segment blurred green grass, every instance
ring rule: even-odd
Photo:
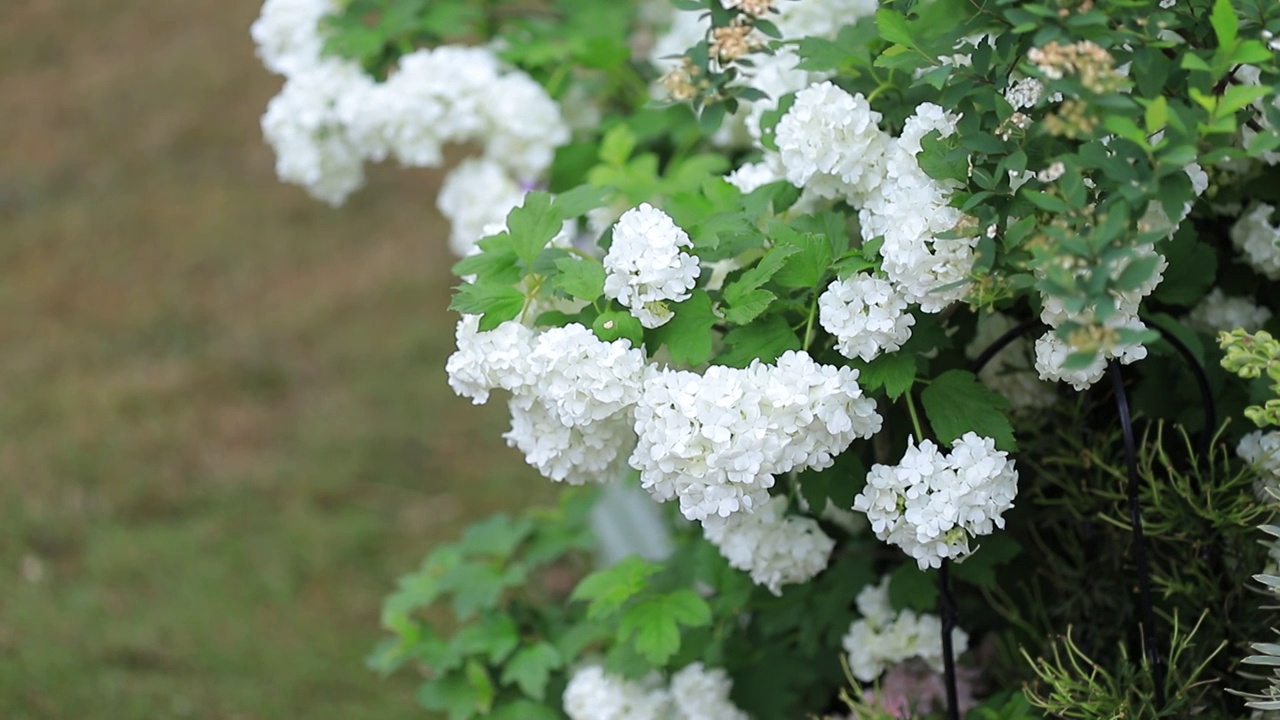
[[[363,668],[363,657],[379,637],[379,600],[428,550],[482,514],[554,494],[499,439],[505,420],[502,404],[477,409],[449,393],[442,364],[452,346],[446,227],[433,208],[440,175],[382,168],[348,205],[337,212],[274,180],[272,154],[259,137],[258,116],[280,83],[259,66],[247,33],[259,0],[186,0],[182,2],[13,0],[0,4],[0,135],[5,146],[0,167],[0,718],[342,719],[423,717],[413,704],[414,677],[378,679]]]

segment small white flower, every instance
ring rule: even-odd
[[[748,572],[754,584],[766,586],[775,595],[781,595],[782,585],[807,582],[826,568],[834,543],[812,518],[786,514],[787,497],[774,495],[762,506],[749,513],[734,513],[721,525],[703,528],[705,537],[717,546],[732,568]]]
[[[943,672],[942,626],[940,617],[930,614],[918,614],[911,610],[893,611],[888,598],[889,577],[885,576],[879,585],[868,585],[859,593],[856,602],[861,618],[852,623],[842,642],[848,658],[851,672],[860,682],[872,683],[889,667],[913,658],[919,658],[936,672]],[[957,626],[952,632],[952,649],[957,656],[968,649],[968,634]]]
[[[910,338],[915,319],[907,310],[907,300],[887,281],[867,275],[857,275],[844,280],[833,281],[818,299],[820,326],[836,337],[838,351],[846,357],[870,361],[882,353],[896,351]]]
[[[1215,288],[1188,314],[1188,324],[1195,328],[1214,335],[1221,332],[1240,328],[1252,333],[1257,330],[1272,317],[1271,309],[1257,305],[1249,298],[1226,296],[1220,288]]]

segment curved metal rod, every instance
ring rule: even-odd
[[[1174,347],[1191,371],[1195,379],[1204,409],[1204,425],[1197,439],[1198,462],[1208,457],[1211,442],[1217,426],[1216,405],[1205,369],[1186,344],[1174,334],[1158,323],[1148,318],[1141,318],[1144,322],[1158,331],[1164,339]]]
[[[1033,329],[1042,324],[1039,319],[1035,318],[1026,321],[1007,331],[985,349],[971,364],[971,369],[974,374],[979,373],[997,354],[1014,341],[1027,334]]]
[[[949,561],[945,559],[941,563],[938,576],[940,609],[942,632],[942,649],[943,653],[945,686],[947,702],[947,720],[961,720],[958,698],[958,687],[952,636],[958,620],[958,613],[949,578]]]
[[[1154,684],[1156,709],[1163,709],[1166,704],[1164,683],[1165,672],[1156,637],[1155,616],[1151,590],[1150,572],[1140,506],[1140,479],[1137,464],[1137,450],[1128,398],[1123,382],[1119,362],[1113,359],[1108,363],[1108,373],[1111,377],[1122,429],[1128,478],[1127,498],[1132,530],[1132,548],[1138,573],[1140,610],[1143,633],[1142,641],[1146,658],[1152,669]]]

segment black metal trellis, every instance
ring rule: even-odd
[[[1131,549],[1138,574],[1139,594],[1138,602],[1144,656],[1152,669],[1156,707],[1162,709],[1166,704],[1164,663],[1155,626],[1155,612],[1151,589],[1151,577],[1141,513],[1140,496],[1141,484],[1137,463],[1137,448],[1129,402],[1119,362],[1111,359],[1106,370],[1111,379],[1123,438],[1128,479],[1127,500],[1132,532]],[[947,716],[949,720],[961,720],[952,633],[958,622],[958,609],[951,586],[948,560],[943,560],[938,574],[939,610],[941,618],[944,677],[947,699]],[[1168,329],[1148,319],[1143,320],[1176,350],[1193,375],[1205,412],[1204,423],[1197,441],[1197,463],[1207,456],[1216,425],[1216,406],[1205,369],[1188,346]],[[1043,324],[1038,320],[1032,319],[1008,330],[983,351],[971,364],[970,368],[976,375],[1008,345]]]

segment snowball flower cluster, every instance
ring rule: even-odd
[[[1145,331],[1148,326],[1138,318],[1138,310],[1143,299],[1152,293],[1163,279],[1163,273],[1168,266],[1167,259],[1149,246],[1138,248],[1130,263],[1155,256],[1157,263],[1151,275],[1135,290],[1112,293],[1116,311],[1102,323],[1095,323],[1091,310],[1079,315],[1069,312],[1061,298],[1043,295],[1041,319],[1053,329],[1069,321],[1088,326],[1096,324],[1111,337],[1100,344],[1091,363],[1082,369],[1068,369],[1063,365],[1076,349],[1050,329],[1035,343],[1036,369],[1043,380],[1068,382],[1077,390],[1084,390],[1096,383],[1104,375],[1109,360],[1117,360],[1122,364],[1130,364],[1147,357],[1147,349],[1139,343],[1121,341],[1116,334],[1122,330],[1137,332]],[[1112,278],[1117,279],[1128,265],[1112,267]]]
[[[938,182],[922,171],[917,160],[923,138],[936,130],[942,138],[954,133],[960,117],[930,103],[921,104],[906,122],[901,137],[893,138],[878,127],[881,118],[861,95],[852,95],[826,81],[799,91],[794,104],[778,123],[775,138],[786,180],[819,197],[845,200],[858,209],[863,240],[870,241],[881,236],[882,269],[906,302],[918,303],[925,312],[937,312],[964,296],[978,238],[941,238],[942,234],[954,229],[963,215],[949,204],[954,184]]]
[[[674,315],[668,304],[688,299],[701,270],[696,258],[683,251],[693,245],[687,233],[676,225],[668,215],[646,203],[624,213],[614,226],[612,244],[603,261],[606,274],[604,293],[607,297],[618,300],[647,328],[656,328],[668,322]]]
[[[1260,274],[1272,280],[1280,279],[1280,226],[1272,225],[1270,218],[1275,210],[1274,206],[1264,203],[1260,203],[1242,216],[1231,228],[1230,235],[1236,247],[1242,253],[1245,260]]]
[[[646,376],[635,412],[635,430],[640,439],[629,463],[641,473],[641,485],[658,501],[678,499],[683,516],[712,527],[736,512],[748,512],[765,505],[776,474],[808,468],[820,470],[831,466],[834,456],[845,450],[855,437],[867,438],[879,431],[882,421],[873,400],[863,397],[856,370],[818,364],[803,352],[788,351],[770,366],[757,361],[742,369],[713,365],[702,375],[687,371],[653,370]]]
[[[525,191],[498,163],[486,158],[469,158],[464,160],[446,176],[437,197],[437,207],[451,223],[450,248],[457,256],[466,256],[478,240],[486,235],[485,227],[504,223],[509,212],[523,203]]]
[[[774,496],[752,513],[734,513],[720,525],[704,528],[704,537],[717,546],[732,568],[748,572],[753,583],[767,587],[775,595],[781,595],[781,585],[807,582],[826,568],[834,543],[812,518],[786,514],[788,500],[783,496]]]
[[[875,464],[868,474],[864,490],[854,500],[854,509],[866,514],[878,538],[899,547],[916,560],[919,568],[939,567],[944,559],[962,558],[971,552],[969,542],[972,537],[991,533],[995,527],[1004,527],[1002,514],[1012,507],[1017,491],[1018,473],[1006,452],[996,450],[993,440],[970,432],[952,442],[950,455],[944,455],[932,441],[924,440],[917,445],[911,440],[901,461],[895,466]]]
[[[1017,337],[988,361],[978,373],[979,379],[989,388],[999,393],[1006,398],[1014,409],[1030,409],[1048,407],[1057,399],[1053,387],[1039,378],[1033,367],[1033,355],[1030,341],[1024,337]],[[992,312],[978,322],[973,339],[965,348],[966,356],[975,359],[1002,336],[1016,326],[1014,319],[1004,313]]]
[[[1273,502],[1275,499],[1268,490],[1280,490],[1280,431],[1266,432],[1260,430],[1244,435],[1237,447],[1237,455],[1265,476],[1260,479],[1256,488],[1258,497],[1265,502]]]
[[[319,21],[341,9],[335,0],[267,0],[251,32],[266,67],[285,76],[285,87],[270,104],[263,120],[264,135],[277,154],[277,171],[282,180],[303,185],[316,197],[336,206],[363,184],[363,163],[394,157],[408,167],[435,167],[443,163],[442,146],[452,142],[480,142],[487,158],[512,176],[505,184],[536,180],[550,165],[555,148],[570,138],[559,107],[538,83],[522,71],[506,70],[490,48],[447,46],[413,51],[398,59],[396,69],[384,83],[375,82],[356,62],[322,55],[324,40]]]
[[[1249,332],[1257,331],[1273,316],[1270,309],[1255,304],[1252,300],[1247,298],[1226,296],[1220,288],[1214,288],[1188,315],[1188,323],[1195,328],[1211,334],[1241,328]]]
[[[847,279],[833,281],[818,299],[820,325],[837,339],[836,349],[844,356],[850,358],[858,357],[869,362],[883,352],[897,351],[910,337],[915,318],[907,312],[908,302],[888,281],[868,275],[857,275]]]
[[[866,194],[881,180],[881,167],[885,150],[885,135],[878,126],[882,115],[872,109],[863,95],[851,95],[830,82],[821,82],[797,92],[793,105],[777,124],[775,139],[788,182],[812,191],[822,197],[833,199],[848,194]]]
[[[603,341],[578,323],[538,332],[510,320],[485,333],[478,330],[478,316],[464,316],[457,327],[457,350],[445,364],[453,390],[477,403],[487,402],[491,390],[501,389],[511,393],[512,429],[503,436],[525,454],[527,461],[549,479],[577,484],[607,480],[634,439],[630,429],[632,408],[639,396],[641,382],[647,362],[643,351],[631,348],[626,340]]]
[[[669,687],[664,687],[656,673],[636,682],[608,674],[598,665],[585,665],[574,672],[562,696],[563,709],[571,720],[748,720],[748,716],[728,699],[733,683],[722,668],[708,669],[699,661],[685,667],[672,677]]]
[[[943,672],[942,626],[940,618],[931,614],[918,614],[908,609],[895,612],[888,601],[889,577],[885,576],[879,585],[868,585],[857,595],[856,604],[862,618],[852,623],[842,642],[848,657],[850,669],[855,678],[866,683],[874,682],[887,668],[913,658],[919,658],[936,672]],[[968,635],[960,627],[952,630],[953,649],[956,655],[962,654],[968,647]]]

